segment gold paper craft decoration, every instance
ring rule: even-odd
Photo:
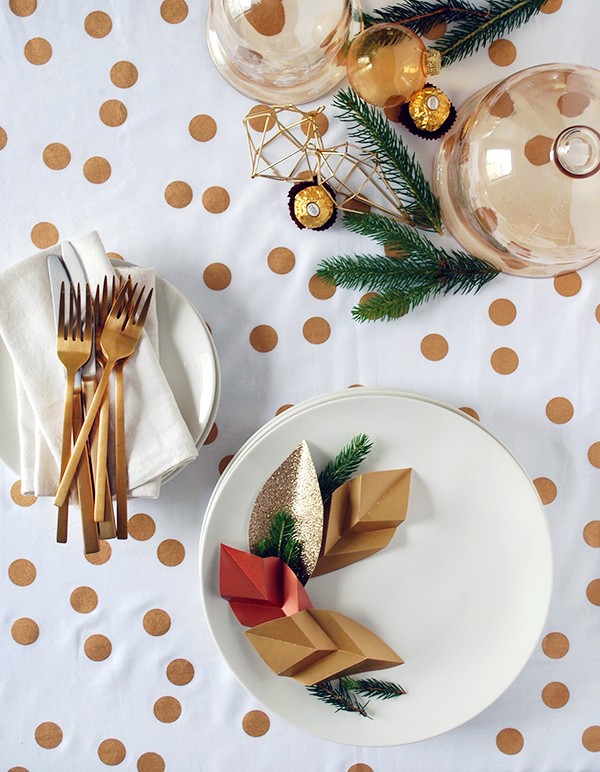
[[[307,609],[293,615],[264,623],[244,632],[251,644],[265,662],[276,674],[289,676],[306,685],[312,685],[322,681],[362,672],[387,668],[402,664],[403,660],[386,644],[370,630],[352,619],[337,612],[321,609]]]
[[[344,211],[369,211],[373,209],[403,222],[410,222],[401,202],[382,174],[376,155],[348,142],[325,148],[319,126],[319,117],[324,109],[323,105],[314,111],[305,112],[292,105],[265,107],[263,111],[253,110],[244,119],[251,161],[251,176],[268,178],[293,183],[314,179],[320,185],[327,183],[336,195],[335,206]]]
[[[334,491],[325,516],[324,534],[321,554],[312,576],[317,576],[336,570],[373,555],[388,545],[396,529],[406,518],[410,486],[411,468],[368,473],[354,478]]]
[[[302,560],[306,572],[305,576],[298,576],[304,585],[315,568],[320,553],[323,534],[323,504],[317,476],[307,443],[303,441],[276,470],[264,484],[254,503],[249,525],[249,548],[254,553],[258,542],[267,537],[274,515],[279,511],[285,510],[295,518],[297,537],[302,546]]]

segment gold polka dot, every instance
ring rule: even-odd
[[[189,184],[183,181],[174,181],[167,186],[164,193],[165,199],[169,205],[175,208],[183,208],[189,205],[193,197],[193,191]]]
[[[157,549],[157,555],[159,560],[163,565],[172,567],[178,565],[184,560],[185,554],[185,548],[178,540],[172,539],[167,539],[160,543]]]
[[[242,721],[242,728],[247,734],[253,737],[259,737],[264,735],[269,731],[270,725],[270,720],[267,714],[259,710],[252,710],[245,714]]]
[[[422,339],[420,348],[423,355],[426,359],[433,361],[438,361],[444,358],[448,352],[448,344],[445,338],[438,334],[429,334]]]
[[[138,71],[135,65],[128,61],[119,61],[113,65],[110,71],[110,79],[114,85],[120,88],[127,88],[131,87],[137,82],[138,76]]]
[[[316,126],[317,136],[323,136],[327,132],[329,125],[328,119],[323,112],[311,112],[312,120],[304,119],[301,124],[301,129],[308,139],[315,137],[314,136],[314,131],[313,126]]]
[[[154,705],[154,716],[160,721],[164,723],[171,723],[177,720],[181,714],[181,706],[179,702],[176,698],[169,696],[164,696],[157,700]]]
[[[59,239],[59,233],[57,228],[52,223],[46,222],[38,222],[32,229],[30,237],[34,245],[41,249],[45,249],[57,243]]]
[[[202,196],[202,204],[207,211],[211,213],[222,213],[230,206],[230,197],[227,190],[219,186],[212,186],[205,190]]]
[[[188,129],[192,138],[200,142],[206,142],[211,140],[216,135],[217,129],[216,123],[212,117],[204,114],[200,114],[191,119]]]
[[[218,467],[220,475],[221,474],[223,473],[233,457],[233,455],[225,455],[220,461]]]
[[[562,95],[557,101],[558,108],[561,114],[567,117],[576,117],[582,114],[588,106],[590,102],[589,98],[584,94],[574,92],[570,92]]]
[[[11,487],[10,492],[11,497],[15,504],[24,507],[28,507],[32,505],[37,501],[37,497],[30,495],[24,495],[21,491],[21,481],[17,480]],[[32,232],[32,241],[33,239],[33,230]]]
[[[537,135],[527,141],[524,147],[524,152],[525,156],[530,163],[535,166],[540,166],[549,163],[553,140],[549,137],[541,135]]]
[[[553,632],[546,635],[542,641],[542,649],[545,655],[553,659],[560,659],[566,655],[570,646],[567,636],[559,632]]]
[[[228,287],[231,282],[231,271],[224,263],[212,263],[204,270],[203,277],[204,282],[209,289],[216,291],[222,290]]]
[[[489,111],[494,117],[505,118],[513,114],[514,110],[514,103],[508,92],[504,92],[488,107]]]
[[[292,404],[284,404],[278,408],[275,414],[277,416],[281,414],[293,406]]]
[[[267,260],[269,268],[276,274],[287,274],[295,267],[295,255],[291,250],[285,247],[276,247],[270,251]]]
[[[596,308],[595,312],[595,316],[598,323],[600,323],[600,303]]]
[[[588,451],[588,459],[592,466],[600,469],[600,442],[596,442],[591,445]]]
[[[479,414],[472,408],[468,407],[461,407],[458,409],[476,420],[480,420]]]
[[[588,599],[593,605],[600,606],[600,579],[596,579],[591,581],[588,585],[586,589],[586,594]]]
[[[48,62],[52,55],[52,46],[46,39],[39,37],[30,40],[25,44],[24,51],[25,58],[32,64],[37,65],[42,65]]]
[[[249,337],[250,343],[256,351],[264,353],[272,351],[277,346],[278,340],[278,336],[274,328],[268,325],[259,325],[252,330]]]
[[[155,636],[162,636],[169,631],[171,624],[171,619],[167,612],[161,609],[152,609],[145,614],[143,620],[143,626],[145,631],[149,634]]]
[[[511,324],[516,317],[516,313],[517,313],[515,305],[508,299],[501,298],[492,302],[489,308],[489,316],[492,322],[500,326],[505,326]]]
[[[0,150],[4,149],[7,143],[7,134],[5,130],[1,127],[0,128]]]
[[[360,388],[364,387],[364,385],[360,383],[355,383],[350,385],[349,384],[348,388]]]
[[[11,11],[16,15],[22,17],[26,17],[34,13],[37,7],[37,0],[9,0],[9,6]]]
[[[309,284],[309,290],[311,294],[314,297],[321,300],[325,300],[330,298],[336,293],[336,287],[324,281],[318,276],[316,274],[311,277]]]
[[[253,4],[244,14],[247,20],[259,34],[266,36],[273,36],[279,34],[282,30],[285,24],[285,12],[282,0],[261,0],[261,2]]]
[[[596,548],[600,548],[600,520],[596,520],[588,522],[586,525],[583,532],[583,536],[585,541],[588,546]]]
[[[551,14],[557,12],[561,8],[563,0],[548,0],[541,6],[541,12],[547,14]]]
[[[70,604],[74,610],[80,613],[89,613],[97,607],[98,601],[97,593],[91,588],[86,586],[80,586],[72,591],[70,598]]]
[[[600,752],[600,726],[597,725],[586,728],[582,735],[582,743],[585,749],[591,752]]]
[[[574,409],[572,404],[568,399],[561,397],[556,397],[549,401],[546,406],[546,414],[549,420],[556,424],[563,424],[568,422],[572,417],[574,413]]]
[[[131,537],[140,541],[145,541],[149,539],[154,535],[156,528],[153,518],[144,513],[138,513],[129,518],[128,524],[128,532]]]
[[[254,130],[258,132],[268,131],[273,128],[276,122],[276,115],[274,109],[266,105],[260,104],[251,108],[247,115],[249,125]]]
[[[329,339],[331,331],[329,323],[323,317],[312,317],[305,322],[303,326],[303,335],[307,342],[317,345],[324,343]]]
[[[110,127],[117,127],[122,125],[127,118],[127,107],[119,100],[111,99],[104,102],[99,109],[99,117],[104,124]]]
[[[104,661],[112,654],[112,646],[111,642],[106,636],[99,634],[94,634],[87,638],[84,644],[84,652],[89,659],[93,661]]]
[[[11,582],[18,586],[27,586],[33,583],[35,580],[37,573],[35,566],[32,562],[27,559],[21,558],[11,562],[8,569],[8,575]]]
[[[445,34],[447,30],[447,26],[446,22],[442,21],[434,24],[427,32],[423,34],[423,37],[429,40],[434,41],[439,39]]]
[[[496,230],[498,223],[497,216],[493,210],[488,207],[480,207],[475,210],[474,214],[485,231],[492,233]]]
[[[160,7],[160,13],[164,21],[171,24],[177,24],[183,22],[186,18],[188,14],[188,7],[185,0],[164,0]]]
[[[114,252],[107,252],[107,256],[111,259],[119,260],[123,260],[123,256],[118,253]]]
[[[371,211],[371,206],[365,202],[359,199],[355,198],[348,198],[339,203],[339,208],[341,208],[345,211],[357,212],[362,213],[367,213]]]
[[[192,664],[187,659],[175,659],[169,663],[166,670],[166,674],[169,681],[175,685],[188,685],[194,677],[195,672]]]
[[[218,427],[216,423],[213,423],[207,436],[205,442],[204,440],[204,445],[208,445],[213,443],[217,439],[218,433]]]
[[[101,742],[98,748],[98,757],[105,765],[114,766],[119,765],[126,758],[126,749],[123,743],[119,739],[110,738]]]
[[[14,766],[16,767],[12,767],[7,771],[10,772],[28,772],[30,771],[26,768],[21,766]]]
[[[556,276],[553,281],[555,291],[560,295],[566,297],[570,297],[575,295],[581,290],[582,282],[580,275],[576,272],[571,272],[560,276]]]
[[[44,148],[43,155],[43,160],[47,167],[54,170],[61,170],[67,167],[71,160],[71,154],[69,150],[64,144],[58,143],[51,143]]]
[[[405,97],[394,95],[387,99],[383,107],[384,113],[388,120],[397,123],[402,121],[402,106],[405,102]]]
[[[35,740],[42,748],[51,749],[58,747],[62,741],[63,737],[63,732],[59,725],[53,722],[43,722],[36,727],[35,732]]]
[[[555,709],[562,708],[569,701],[569,690],[563,683],[557,682],[552,682],[547,684],[542,691],[542,700],[546,706]]]
[[[11,634],[15,642],[22,645],[29,645],[35,642],[39,636],[39,626],[34,620],[25,617],[16,620],[12,625],[11,630]]]
[[[524,740],[520,731],[513,728],[505,728],[499,732],[496,738],[496,745],[501,752],[510,755],[518,754],[522,749],[524,745]]]
[[[84,22],[84,27],[87,34],[94,38],[104,38],[112,31],[112,20],[108,14],[102,11],[94,11],[87,15]]]
[[[516,48],[513,43],[505,39],[500,39],[493,42],[490,46],[488,52],[489,58],[495,65],[503,67],[511,65],[515,61],[517,53]]]
[[[358,304],[359,306],[363,305],[369,301],[373,298],[378,297],[380,297],[380,293],[372,292],[366,292],[360,299]]]
[[[542,504],[547,505],[551,503],[556,499],[557,493],[557,488],[555,484],[551,479],[544,477],[540,477],[533,480],[533,483],[541,500]]]
[[[490,359],[492,368],[498,373],[504,375],[511,374],[517,369],[519,362],[518,355],[510,348],[503,347],[494,351]]]
[[[101,565],[105,563],[110,559],[112,552],[110,544],[104,540],[100,540],[100,548],[98,552],[85,555],[85,559],[90,563],[94,565]]]
[[[138,772],[164,772],[165,768],[165,763],[163,759],[159,754],[152,752],[148,752],[140,756],[137,762],[137,768]]]
[[[96,184],[101,184],[107,181],[111,174],[111,166],[107,159],[97,156],[88,159],[84,164],[83,171],[84,175],[89,182]]]

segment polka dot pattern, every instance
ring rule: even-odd
[[[600,579],[593,579],[588,585],[586,589],[586,595],[590,603],[596,606],[600,606]]]
[[[68,148],[63,143],[51,143],[44,148],[43,155],[43,160],[47,167],[54,170],[61,170],[66,168],[69,164],[71,160],[71,154]]]
[[[210,115],[200,114],[191,119],[188,129],[192,138],[199,142],[207,142],[214,138],[217,132],[217,125],[215,121]]]
[[[93,38],[103,38],[110,34],[112,27],[112,21],[109,15],[102,11],[94,11],[87,15],[84,22],[84,28],[88,35]]]
[[[92,661],[99,662],[106,660],[112,654],[112,643],[107,637],[101,634],[95,634],[88,637],[84,644],[84,651],[86,656]]]
[[[551,14],[557,12],[562,6],[563,0],[548,0],[541,6],[541,12],[547,14]]]
[[[164,772],[166,766],[163,758],[159,754],[152,752],[148,752],[141,755],[136,764],[138,772]]]
[[[182,711],[180,702],[176,698],[169,696],[164,696],[157,700],[154,705],[154,716],[160,721],[164,723],[171,723],[177,720],[180,716]]]
[[[275,330],[270,325],[259,325],[250,332],[250,344],[257,352],[266,353],[272,351],[276,346],[278,342],[278,336]]]
[[[79,613],[86,614],[91,612],[98,606],[98,597],[96,592],[91,588],[84,585],[73,590],[70,597],[70,603],[73,609]]]
[[[564,297],[571,297],[577,294],[581,290],[582,282],[580,275],[576,272],[572,272],[555,277],[553,281],[555,291],[560,295]]]
[[[111,99],[104,102],[99,109],[100,120],[107,126],[115,128],[122,125],[126,120],[128,115],[126,106],[119,100],[115,99]]]
[[[144,513],[137,513],[130,518],[128,522],[128,532],[131,537],[139,541],[145,541],[149,539],[154,535],[156,528],[154,520],[148,515]]]
[[[492,302],[489,308],[489,317],[494,324],[501,326],[505,326],[510,324],[515,320],[517,313],[516,307],[512,301],[504,298],[500,298]]]
[[[100,548],[98,552],[85,555],[85,559],[90,563],[94,565],[101,565],[106,563],[110,559],[112,552],[110,544],[106,541],[100,541]]]
[[[583,533],[584,540],[587,545],[594,548],[600,548],[600,520],[595,520],[586,524]]]
[[[126,749],[124,744],[118,739],[111,738],[102,741],[98,748],[98,756],[101,762],[109,766],[115,766],[120,764],[126,759]]]
[[[542,700],[547,707],[554,709],[558,709],[564,707],[568,701],[570,696],[568,688],[563,683],[557,682],[552,682],[545,686],[542,692]]]
[[[32,619],[24,617],[14,621],[11,627],[11,635],[14,641],[22,646],[33,644],[38,639],[40,632],[38,624]]]
[[[332,297],[336,291],[336,287],[323,281],[320,277],[314,274],[309,281],[309,290],[312,296],[321,300],[326,300]]]
[[[43,722],[36,727],[35,732],[35,739],[38,745],[45,749],[53,749],[59,746],[63,739],[63,733],[60,726],[53,722]]]
[[[149,635],[156,636],[162,636],[169,631],[171,624],[171,620],[169,614],[161,609],[152,609],[145,614],[143,620],[143,625],[144,629]]]
[[[9,8],[14,14],[20,17],[27,17],[34,13],[37,7],[37,0],[9,0]]]
[[[284,404],[278,408],[275,414],[277,416],[294,406],[291,404]]]
[[[555,397],[548,402],[546,406],[546,415],[550,421],[556,424],[563,424],[569,422],[573,416],[574,410],[572,403],[567,399],[563,397]]]
[[[25,57],[32,65],[44,65],[51,59],[53,51],[52,52],[52,47],[48,40],[40,37],[30,39],[25,45],[24,50]]]
[[[512,374],[517,369],[519,362],[518,355],[512,349],[505,347],[501,347],[493,352],[490,360],[493,370],[499,374],[504,375]]]
[[[247,115],[248,123],[253,130],[257,132],[270,131],[276,124],[275,111],[267,105],[259,104],[251,108]]]
[[[312,317],[305,322],[302,330],[303,335],[307,342],[317,345],[324,343],[329,339],[331,332],[331,328],[328,321],[321,317]]]
[[[218,466],[219,472],[221,475],[223,473],[233,457],[233,455],[228,455],[223,457],[220,461]]]
[[[0,128],[0,150],[3,150],[7,143],[7,134],[5,130],[1,127]]]
[[[530,163],[535,166],[541,166],[550,162],[550,156],[553,143],[553,139],[549,137],[541,135],[537,135],[527,141],[524,147],[524,152],[525,156]]]
[[[507,755],[514,755],[520,752],[524,746],[524,740],[523,736],[519,730],[514,728],[505,728],[499,732],[496,738],[496,743],[498,750]]]
[[[242,720],[242,728],[250,737],[259,737],[263,736],[269,731],[270,725],[270,720],[267,714],[260,710],[252,710],[245,714]]]
[[[568,653],[570,645],[567,636],[559,632],[552,632],[545,636],[542,641],[542,650],[546,656],[552,659],[559,659],[563,657]]]
[[[10,493],[11,497],[15,504],[22,507],[28,507],[33,505],[37,501],[37,497],[30,495],[26,495],[21,492],[21,481],[17,480],[11,487]]]
[[[556,499],[557,493],[557,488],[555,484],[551,479],[544,477],[540,477],[533,480],[534,485],[536,488],[542,502],[545,505],[552,503]]]
[[[596,468],[600,468],[600,442],[594,442],[590,447],[588,451],[588,459],[591,465]]]
[[[212,444],[216,440],[218,436],[218,426],[214,422],[208,434],[204,443],[206,445]]]
[[[182,22],[187,18],[188,12],[188,7],[185,0],[164,0],[160,7],[160,14],[164,21],[170,24],[178,24]]]
[[[31,233],[31,239],[35,246],[41,249],[45,249],[57,243],[59,239],[59,233],[57,228],[52,223],[46,222],[40,222],[33,227]]]
[[[119,61],[113,65],[110,71],[110,78],[112,82],[116,87],[124,89],[134,86],[138,79],[138,71],[135,65],[128,61]]]
[[[458,409],[476,420],[480,420],[479,414],[473,408],[469,407],[461,407]]]
[[[229,268],[224,263],[213,263],[204,270],[203,277],[204,282],[208,288],[217,291],[225,289],[230,285],[232,276]]]
[[[195,673],[193,665],[187,659],[176,659],[171,661],[167,667],[166,674],[168,679],[172,684],[180,686],[186,685],[192,681]]]
[[[590,752],[600,752],[600,726],[594,725],[596,726],[591,726],[585,729],[582,735],[582,744],[585,749]]]
[[[183,181],[176,181],[170,183],[165,190],[165,199],[169,205],[175,208],[183,208],[189,205],[193,197],[193,191],[189,184]]]
[[[88,181],[94,184],[101,184],[106,182],[111,176],[111,166],[108,160],[99,156],[95,156],[90,158],[84,163],[83,174]]]
[[[185,549],[179,540],[169,539],[160,543],[157,550],[157,555],[159,560],[163,565],[172,567],[178,565],[184,560],[185,554]]]
[[[16,585],[23,587],[31,585],[35,581],[37,573],[35,565],[28,559],[21,558],[12,561],[8,568],[8,575],[11,582]]]
[[[277,247],[270,251],[267,260],[269,268],[276,274],[286,274],[293,270],[295,263],[295,255],[291,250],[285,247]]]
[[[431,361],[438,361],[446,357],[449,349],[447,341],[442,335],[436,334],[429,334],[422,339],[421,344],[421,352],[425,358]]]
[[[217,186],[213,186],[206,189],[202,196],[202,203],[207,212],[218,214],[227,210],[230,204],[230,197],[228,192],[223,187]]]
[[[511,65],[516,60],[517,52],[513,43],[505,39],[500,39],[493,42],[490,46],[488,51],[490,60],[497,66],[504,67]]]

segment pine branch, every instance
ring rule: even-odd
[[[328,680],[306,687],[308,691],[322,701],[335,707],[336,711],[341,711],[357,713],[364,717],[371,718],[368,714],[366,710],[368,703],[364,704],[359,701],[340,681],[336,687],[332,682]]]
[[[369,212],[370,213],[345,213],[343,221],[344,227],[355,233],[370,237],[378,243],[396,253],[401,253],[405,255],[418,254],[429,254],[437,257],[439,252],[428,238],[424,237],[415,229],[383,215]]]
[[[442,58],[442,65],[446,66],[460,60],[470,56],[482,47],[488,45],[494,41],[505,36],[515,29],[527,22],[538,13],[546,0],[490,0],[489,11],[485,18],[470,16],[465,16],[458,20],[456,24],[439,39],[433,47],[441,52]]]
[[[354,437],[348,445],[344,446],[335,458],[329,462],[319,476],[319,484],[324,504],[335,490],[351,478],[372,448],[372,443],[366,434],[361,434]]]
[[[389,6],[376,10],[371,14],[363,14],[363,20],[365,27],[380,23],[399,23],[409,28],[419,35],[424,35],[434,26],[441,22],[451,24],[459,21],[466,16],[471,16],[485,19],[488,15],[486,11],[476,7],[472,3],[456,0],[446,3],[441,3],[429,0],[408,0],[401,5]]]
[[[347,677],[342,677],[340,680],[349,691],[353,691],[364,697],[371,697],[383,700],[387,700],[407,694],[405,690],[401,685],[392,682],[379,680],[374,678],[362,679],[354,679]]]
[[[353,91],[349,89],[338,91],[333,100],[332,105],[341,110],[340,119],[350,125],[349,133],[362,147],[364,151],[376,153],[383,174],[389,184],[401,201],[407,214],[414,224],[427,230],[432,230],[442,233],[443,229],[439,204],[415,156],[410,154],[399,134],[395,131],[379,109],[368,104]]]
[[[302,557],[302,546],[297,537],[297,532],[295,520],[292,514],[282,509],[274,514],[267,536],[256,544],[254,553],[260,557],[279,557],[284,561],[303,583],[308,579]]]

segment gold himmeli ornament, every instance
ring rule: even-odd
[[[403,222],[409,222],[402,203],[387,182],[381,170],[375,154],[366,152],[357,146],[347,142],[325,148],[320,128],[324,106],[308,113],[292,105],[281,106],[264,106],[262,110],[254,108],[244,119],[251,161],[251,176],[273,179],[294,184],[305,183],[306,190],[313,185],[321,186],[329,196],[334,207],[346,211],[376,211]],[[292,218],[303,227],[322,229],[328,219],[324,213],[331,207],[322,192],[313,191],[300,197],[297,212],[295,202],[291,208]],[[320,211],[304,215],[302,207],[309,208],[311,195]]]

